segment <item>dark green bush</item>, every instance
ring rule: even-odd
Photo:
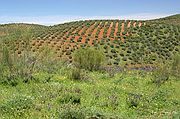
[[[86,109],[81,107],[70,105],[65,105],[67,106],[62,106],[64,107],[60,108],[59,115],[59,119],[86,119],[88,115],[87,114]]]
[[[81,74],[81,69],[77,68],[73,68],[73,70],[72,68],[69,76],[70,79],[75,80],[81,80],[82,76],[81,78],[82,72]]]
[[[18,115],[19,116],[23,115],[25,111],[26,111],[31,108],[33,108],[34,104],[33,106],[33,99],[29,97],[21,96],[18,96],[14,97],[14,98],[7,101],[1,104],[0,105],[0,111],[4,113],[8,113],[14,116]]]
[[[69,103],[74,104],[80,104],[81,103],[81,99],[80,94],[74,93],[67,93],[61,96],[59,101],[61,104],[65,104]]]
[[[91,71],[94,70],[98,70],[103,63],[105,58],[103,52],[96,50],[92,48],[87,48],[85,49],[80,49],[76,51],[75,52],[73,56],[73,60],[76,67],[80,69],[83,69]]]
[[[129,108],[138,107],[139,104],[141,100],[142,96],[142,95],[134,93],[128,93],[127,95],[126,102]]]

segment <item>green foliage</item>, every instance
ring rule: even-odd
[[[171,66],[171,74],[176,77],[179,77],[180,79],[180,55],[175,55],[171,64],[172,68]]]
[[[168,66],[169,65],[163,65],[165,64],[161,65],[160,67],[157,67],[159,68],[155,70],[153,74],[154,78],[153,76],[153,83],[157,84],[159,86],[169,80],[170,76],[170,70]]]
[[[72,68],[69,76],[70,79],[77,80],[81,80],[82,76],[82,74],[81,69],[77,68],[73,68],[73,70]]]
[[[2,58],[0,62],[2,63],[1,68],[3,67],[4,70],[3,71],[1,70],[2,77],[1,78],[0,82],[4,84],[9,84],[13,86],[16,86],[18,84],[18,80],[20,80],[26,83],[30,80],[34,79],[33,78],[32,74],[34,71],[34,69],[35,59],[28,54],[24,54],[22,57],[18,57],[14,55],[10,54],[9,50],[5,45],[2,50]]]
[[[143,95],[131,93],[128,93],[126,100],[127,104],[129,108],[138,107],[139,104],[142,96]]]
[[[12,99],[8,100],[7,101],[0,104],[0,111],[2,111],[2,113],[7,113],[14,116],[14,117],[19,116],[23,116],[21,115],[25,114],[25,112],[31,108],[33,108],[34,104],[33,103],[33,99],[30,97],[21,96],[17,96]]]
[[[178,78],[180,77],[179,72],[180,74],[180,57],[179,55],[175,55],[171,62],[167,62],[169,63],[159,65],[159,67],[154,71],[153,76],[154,74],[153,83],[154,83],[160,86],[162,84],[169,80],[170,76],[174,76]]]
[[[77,68],[73,68],[69,69],[70,71],[68,76],[69,78],[70,79],[78,81],[78,80],[82,80],[86,81],[91,79],[86,70],[81,69]]]
[[[76,51],[75,52],[73,57],[74,63],[77,68],[84,69],[92,71],[93,70],[97,70],[101,67],[99,66],[102,66],[103,62],[105,59],[105,58],[102,52],[99,51],[92,48],[88,48],[84,49],[80,49]]]
[[[67,93],[63,95],[62,94],[59,100],[60,103],[63,104],[68,104],[66,103],[75,104],[80,104],[81,103],[81,99],[80,94],[76,93]]]
[[[84,108],[76,106],[68,105],[67,105],[61,109],[59,115],[59,119],[86,119],[87,117],[87,112],[85,111],[88,111]]]

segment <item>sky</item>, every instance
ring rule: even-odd
[[[167,16],[180,13],[180,0],[1,0],[0,3],[0,24],[9,23],[30,23],[46,25],[52,25],[67,22],[80,20],[95,19],[134,19],[138,20],[153,19]]]

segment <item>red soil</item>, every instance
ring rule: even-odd
[[[85,35],[89,35],[88,34],[95,26],[97,22],[96,22],[88,28],[85,34]]]
[[[86,26],[84,26],[79,32],[78,34],[81,35],[84,30]]]
[[[103,37],[104,30],[106,25],[107,25],[108,22],[106,22],[102,28],[101,27],[100,32],[98,36],[98,37],[100,41]]]
[[[78,40],[80,36],[75,36],[75,37],[74,41],[77,42],[77,40]]]
[[[119,23],[117,21],[115,28],[114,36],[116,37],[117,36],[118,28]]]
[[[86,39],[85,35],[84,37],[83,35],[81,42],[82,43],[84,44]]]
[[[138,26],[141,27],[142,25],[141,21]]]
[[[126,24],[122,23],[121,27],[121,31],[120,34],[122,37],[122,32],[124,32],[124,25]]]
[[[98,26],[98,27],[95,28],[94,31],[93,31],[91,36],[95,37],[96,33],[98,29],[102,23],[101,21],[99,25]]]
[[[134,22],[133,25],[133,27],[136,27],[136,22]]]
[[[127,28],[130,28],[131,24],[131,22],[129,22],[127,26]]]
[[[111,33],[112,25],[113,27],[113,22],[111,22],[110,26],[107,32],[107,37],[109,37]]]

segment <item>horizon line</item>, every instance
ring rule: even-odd
[[[152,20],[167,17],[169,16],[178,14],[179,13],[167,14],[160,14],[144,13],[140,13],[138,14],[127,15],[115,16],[25,16],[27,17],[21,16],[13,16],[15,17],[7,16],[0,16],[0,25],[7,24],[21,23],[28,24],[35,24],[47,26],[51,26],[66,23],[78,21],[91,20]],[[9,19],[11,20],[6,20]]]

